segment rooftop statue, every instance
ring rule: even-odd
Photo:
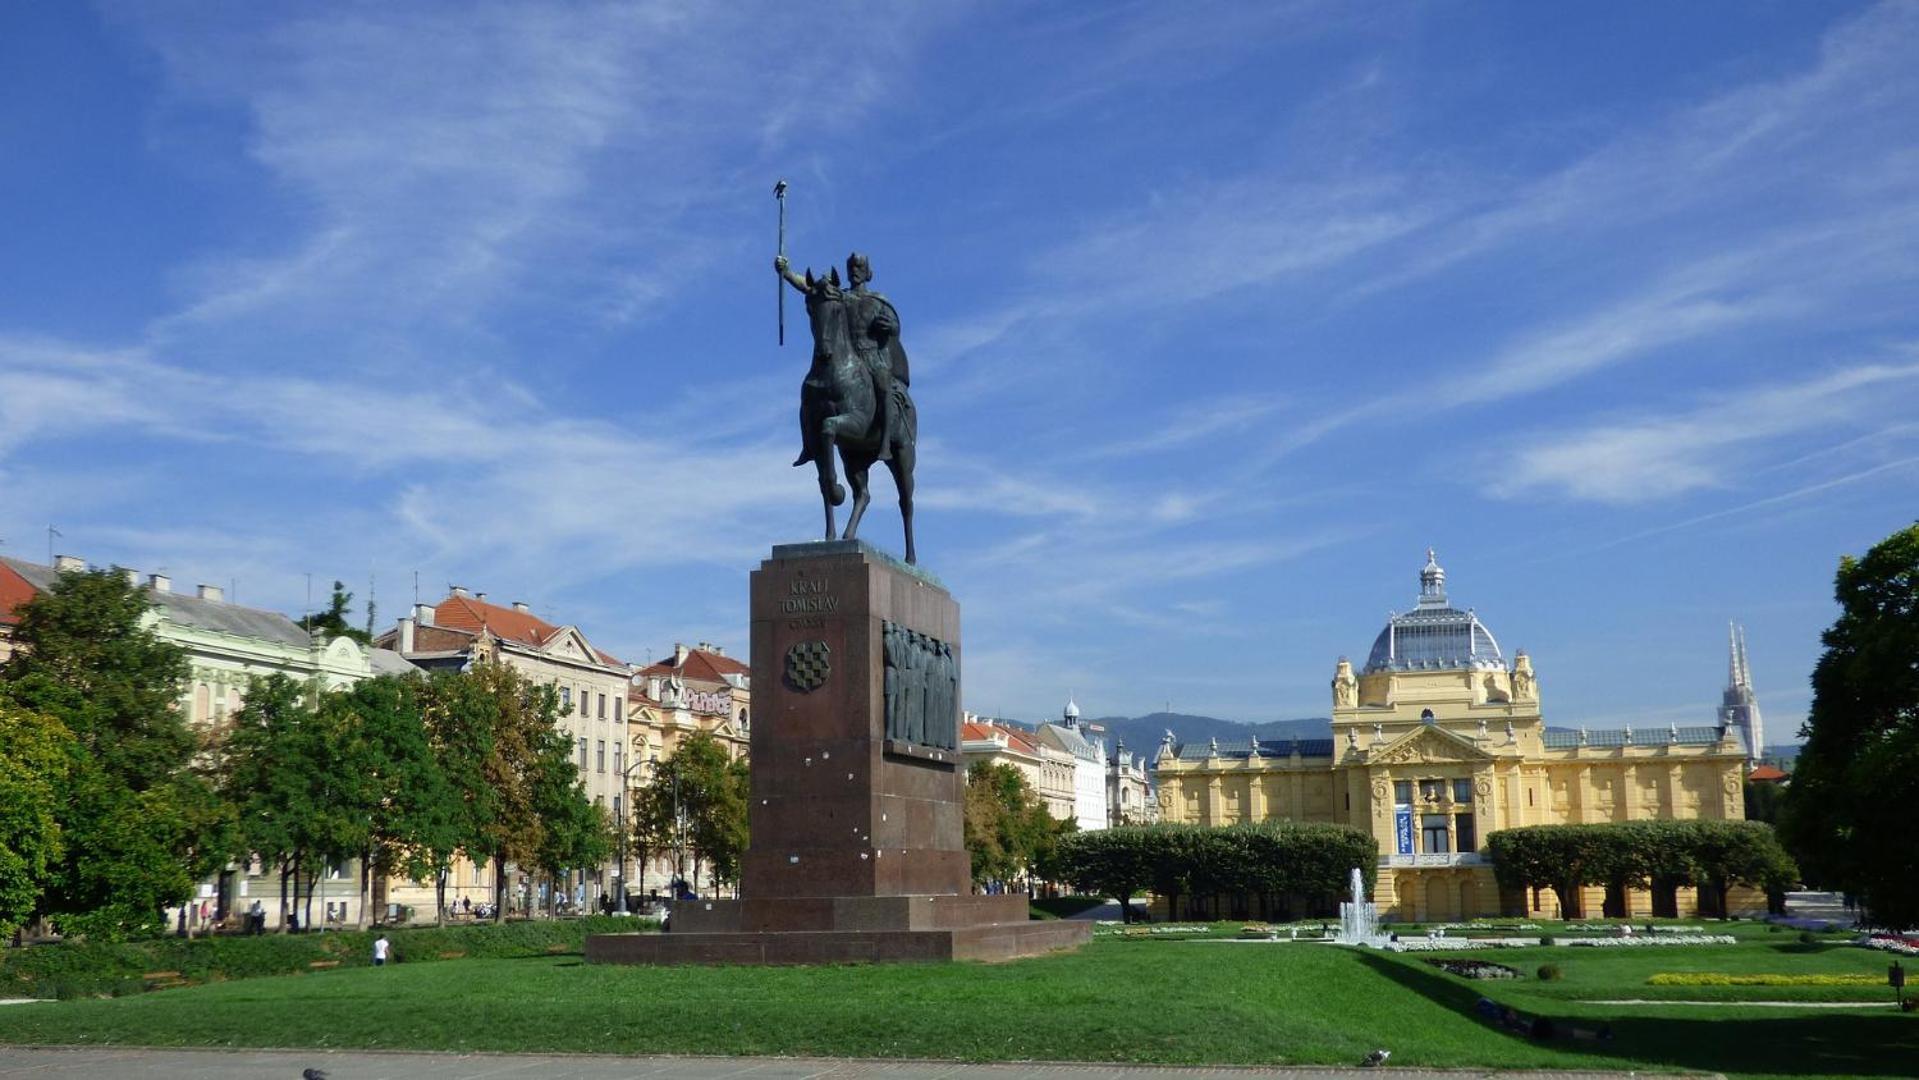
[[[917,417],[909,389],[910,375],[906,354],[899,340],[899,317],[890,300],[868,288],[873,273],[866,257],[856,252],[847,258],[845,284],[834,267],[824,275],[794,273],[783,254],[773,261],[779,278],[803,294],[814,342],[811,366],[801,388],[800,417],[802,449],[793,465],[815,464],[824,506],[826,539],[835,539],[835,509],[847,495],[837,476],[834,457],[836,447],[854,496],[843,539],[854,539],[870,500],[869,471],[875,462],[884,462],[894,477],[903,519],[906,563],[916,562],[912,523]]]

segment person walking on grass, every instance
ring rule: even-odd
[[[388,958],[391,943],[383,932],[373,943],[372,952],[372,959],[375,967],[384,966]]]

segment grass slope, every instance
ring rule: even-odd
[[[1644,974],[1696,960],[1726,971],[1734,953],[1761,946],[1648,950],[1658,956],[1563,948],[1474,954],[1531,970],[1536,952],[1566,968],[1566,983],[1472,983],[1445,975],[1417,959],[1311,945],[1102,940],[1075,954],[1004,964],[662,969],[586,966],[576,957],[459,961],[257,979],[109,1000],[88,1000],[0,1009],[0,1042],[37,1043],[400,1048],[461,1050],[814,1055],[1012,1060],[1032,1059],[1228,1063],[1351,1064],[1378,1045],[1393,1049],[1393,1064],[1452,1067],[1691,1068],[1757,1075],[1908,1075],[1919,1056],[1919,1018],[1883,1012],[1804,1015],[1757,1009],[1610,1008],[1578,1004],[1571,996],[1649,997]],[[1483,992],[1523,1009],[1615,1027],[1612,1044],[1536,1043],[1496,1031],[1473,1017],[1472,1004]],[[1758,954],[1744,970],[1780,969],[1782,959]],[[1849,954],[1803,957],[1853,971]]]

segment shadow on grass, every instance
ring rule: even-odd
[[[1601,1009],[1571,1013],[1559,1011],[1566,1003],[1534,999],[1521,1003],[1510,991],[1524,992],[1524,984],[1488,983],[1486,990],[1419,965],[1376,953],[1362,953],[1362,961],[1399,985],[1484,1024],[1473,1007],[1482,995],[1515,1007],[1528,1016],[1545,1015],[1561,1032],[1575,1026],[1589,1029],[1610,1026],[1615,1037],[1604,1043],[1556,1039],[1547,1045],[1559,1050],[1691,1070],[1756,1075],[1912,1076],[1919,1057],[1919,1019],[1888,1010],[1882,1014],[1832,1012],[1812,1015],[1785,1013],[1760,1019],[1657,1016],[1658,1006],[1637,1007],[1646,1011],[1606,1013]],[[1500,1031],[1505,1038],[1524,1039],[1521,1035]]]

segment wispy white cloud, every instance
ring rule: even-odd
[[[1789,384],[1770,384],[1718,395],[1685,412],[1607,424],[1536,438],[1518,448],[1496,478],[1494,491],[1507,497],[1545,493],[1612,504],[1648,502],[1727,484],[1749,459],[1751,446],[1812,429],[1855,430],[1873,413],[1905,413],[1919,398],[1919,364],[1865,364]]]

